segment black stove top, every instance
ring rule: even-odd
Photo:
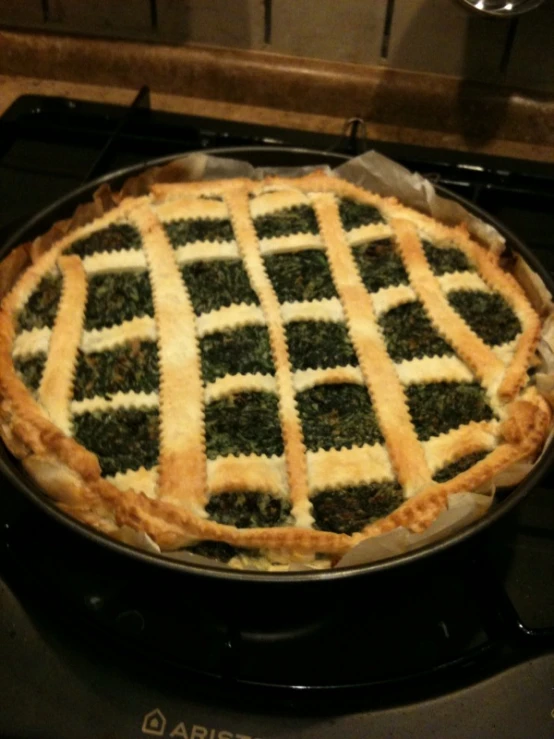
[[[309,585],[226,583],[162,570],[105,552],[62,526],[3,483],[0,504],[0,736],[74,738],[169,736],[189,739],[385,737],[551,737],[554,731],[554,505],[554,475],[551,471],[520,505],[484,534],[433,559],[398,572]],[[353,154],[368,144],[479,204],[513,229],[554,273],[554,166],[364,141],[360,122],[347,122],[343,138],[159,113],[148,110],[146,90],[129,109],[57,99],[21,97],[0,120],[0,237],[4,240],[27,216],[90,178],[118,168],[168,154],[216,147],[294,145]]]

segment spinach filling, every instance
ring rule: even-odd
[[[231,395],[209,403],[205,410],[205,424],[207,457],[212,460],[218,456],[249,454],[281,455],[283,451],[283,443],[278,410],[278,399],[275,394],[264,392],[243,392]]]
[[[339,213],[343,228],[348,231],[358,227],[375,223],[383,223],[384,219],[379,210],[374,206],[358,202],[348,198],[342,198],[339,203]]]
[[[182,245],[199,241],[218,242],[232,241],[234,237],[231,221],[227,219],[189,219],[191,220],[180,219],[164,224],[164,228],[169,239],[173,247],[176,248]]]
[[[87,302],[85,316],[85,330],[97,329],[119,324],[132,318],[145,315],[154,316],[151,288],[147,271],[115,273],[96,274],[89,277]]]
[[[23,382],[31,390],[36,391],[40,384],[46,361],[46,354],[42,352],[29,357],[14,359],[14,365],[16,370],[20,375]]]
[[[489,453],[489,451],[480,451],[465,456],[437,471],[433,477],[433,481],[440,483],[446,482],[469,469],[478,462],[485,458]]]
[[[402,489],[394,482],[382,482],[358,486],[350,486],[342,489],[328,490],[319,493],[312,498],[313,507],[312,511],[315,521],[315,528],[325,531],[342,534],[352,534],[360,531],[367,525],[391,513],[403,503]]]
[[[76,254],[82,258],[100,252],[108,252],[126,250],[137,250],[141,248],[141,239],[140,232],[133,225],[122,223],[124,224],[113,224],[103,229],[97,231],[86,237],[76,240],[67,251],[66,254]]]
[[[312,207],[308,205],[297,205],[268,214],[260,216],[254,219],[254,225],[259,239],[280,237],[292,234],[301,233],[318,233],[318,226],[316,216]]]
[[[243,553],[254,557],[258,550],[247,549],[235,547],[224,542],[206,540],[185,549],[185,551],[219,561],[227,564],[232,558]]]
[[[366,387],[345,383],[320,385],[296,394],[297,406],[302,425],[305,445],[310,450],[326,449],[359,446],[365,444],[383,443],[383,439]]]
[[[62,279],[60,275],[47,275],[41,279],[36,289],[29,298],[26,304],[17,315],[18,331],[31,330],[35,328],[40,329],[46,327],[51,328],[54,324],[61,295],[62,283]]]
[[[291,506],[289,501],[274,497],[268,494],[259,492],[230,492],[213,495],[205,508],[211,519],[221,524],[235,526],[239,528],[250,528],[282,526],[289,522]]]
[[[375,292],[382,288],[409,283],[409,279],[401,259],[395,251],[393,242],[389,239],[363,243],[353,247],[352,251],[366,289],[370,292]]]
[[[308,320],[310,321],[295,321],[286,325],[286,334],[290,361],[294,370],[303,370],[311,368],[323,368],[358,364],[357,357],[344,324],[326,321]]]
[[[104,475],[111,475],[131,469],[136,470],[143,466],[148,469],[157,464],[159,453],[159,416],[158,409],[119,409],[105,412],[87,412],[73,417],[74,436],[78,442],[97,455]]]
[[[497,293],[488,293],[477,290],[456,290],[448,293],[448,300],[451,305],[469,325],[476,334],[488,345],[498,345],[512,340],[521,332],[521,326],[519,320],[503,297]]]
[[[77,401],[99,395],[104,397],[117,392],[151,392],[158,389],[159,381],[158,357],[156,343],[152,341],[142,341],[136,340],[107,351],[89,353],[79,352],[74,388],[74,396]]]
[[[207,262],[200,261],[184,265],[181,270],[194,310],[197,315],[234,304],[259,304],[258,297],[252,288],[246,271],[241,260],[216,260]]]
[[[267,273],[280,302],[310,301],[331,298],[337,295],[326,256],[322,250],[309,249],[297,253],[268,255],[264,259]]]
[[[454,353],[450,346],[440,336],[431,323],[425,312],[422,304],[418,302],[408,302],[390,310],[379,319],[379,324],[382,330],[389,355],[395,362],[428,356],[435,356],[450,355]]]
[[[435,382],[431,383],[410,385],[406,390],[406,396],[413,424],[419,439],[425,440],[473,421],[491,420],[494,414],[487,402],[484,390],[478,383]]]
[[[422,244],[425,255],[434,274],[439,276],[447,273],[451,273],[461,271],[474,271],[466,256],[460,249],[447,247],[448,248],[439,248],[427,241],[423,241]]]
[[[243,374],[250,373],[275,374],[272,358],[268,329],[264,326],[248,325],[237,329],[209,334],[201,339],[200,344],[203,379],[207,382],[211,382],[228,374]]]

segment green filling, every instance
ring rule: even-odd
[[[17,316],[19,331],[30,330],[36,328],[53,327],[58,309],[62,286],[62,278],[58,275],[47,275],[41,279],[39,284]]]
[[[229,562],[232,558],[240,554],[244,553],[252,556],[256,554],[257,550],[248,549],[235,547],[224,542],[213,541],[207,540],[190,547],[187,547],[185,551],[212,559],[225,563]]]
[[[73,417],[74,435],[77,441],[98,456],[103,474],[110,475],[130,469],[136,470],[143,466],[148,469],[157,464],[159,453],[159,415],[157,409],[120,409],[106,412],[87,412]]]
[[[306,447],[311,450],[351,447],[366,444],[383,443],[383,438],[366,388],[355,384],[328,384],[317,386],[296,395],[298,412],[301,420]]]
[[[472,267],[467,259],[466,255],[460,250],[456,248],[439,248],[427,241],[422,242],[425,255],[429,263],[434,274],[439,275],[461,271],[467,271],[472,270]]]
[[[226,306],[243,303],[250,304],[259,304],[258,297],[251,287],[248,276],[243,265],[240,260],[218,260],[206,262],[200,261],[184,265],[181,269],[196,315]]]
[[[239,374],[254,373],[275,374],[271,353],[269,334],[265,326],[250,325],[233,330],[213,333],[202,338],[200,344],[201,352],[203,377],[206,382],[211,382],[228,374]]]
[[[330,490],[319,493],[312,498],[313,507],[312,511],[317,529],[337,533],[352,534],[361,530],[369,524],[388,515],[401,505],[403,501],[402,491],[396,482],[383,482],[357,486],[351,486],[336,490]]]
[[[409,280],[400,256],[395,251],[393,243],[390,239],[377,240],[379,241],[367,242],[353,247],[352,252],[357,264],[366,289],[370,292],[375,292],[382,288],[403,284],[408,284]]]
[[[256,492],[230,492],[213,495],[205,508],[211,519],[221,524],[235,526],[239,528],[274,527],[284,525],[288,522],[291,508],[290,502],[264,493]]]
[[[457,290],[449,293],[448,298],[449,302],[456,311],[469,325],[476,334],[486,343],[490,345],[498,345],[510,341],[516,337],[521,330],[520,322],[504,298],[497,293],[487,293],[477,290]]]
[[[321,368],[350,365],[357,365],[357,357],[344,324],[332,322],[311,320],[290,322],[286,327],[286,333],[290,359],[293,369],[298,370]]]
[[[489,453],[489,451],[480,451],[467,455],[452,463],[444,467],[435,473],[433,480],[439,483],[443,483],[453,478],[469,469],[478,462],[485,458]]]
[[[254,454],[279,455],[283,453],[283,443],[278,411],[278,399],[275,394],[264,392],[241,392],[215,401],[207,405],[205,411],[205,424],[207,455],[210,460],[220,456],[244,454]]]
[[[234,234],[230,220],[226,219],[198,219],[186,220],[182,220],[177,220],[164,224],[165,231],[171,243],[174,248],[185,244],[199,241],[218,242],[224,242],[234,240]]]
[[[31,390],[36,391],[40,384],[46,361],[46,354],[42,352],[30,357],[15,359],[14,364],[15,368],[20,375],[25,385]]]
[[[424,311],[422,303],[417,302],[408,302],[390,310],[379,319],[379,323],[383,332],[388,352],[393,361],[409,360],[426,356],[437,356],[454,354],[452,348],[445,342],[434,328]]]
[[[322,250],[311,249],[296,253],[271,255],[264,258],[266,270],[280,302],[309,301],[331,298],[337,296],[326,256]]]
[[[433,383],[411,385],[406,389],[406,393],[409,409],[418,438],[425,440],[473,421],[489,420],[493,418],[493,413],[487,402],[484,390],[478,383],[467,383],[437,382]]]
[[[298,205],[255,218],[254,223],[258,238],[274,238],[299,233],[318,233],[318,226],[316,216],[312,207],[308,205]]]
[[[141,248],[141,237],[139,231],[129,224],[112,224],[106,228],[99,230],[84,238],[76,240],[66,252],[68,254],[76,254],[82,258],[100,252],[109,252],[125,250],[137,250]]]
[[[151,341],[142,341],[135,340],[112,350],[85,354],[80,351],[77,366],[74,388],[74,396],[76,400],[80,400],[98,395],[105,397],[116,392],[151,392],[158,389],[159,379],[158,359],[156,343]]]
[[[89,330],[112,326],[135,317],[146,315],[153,316],[154,312],[151,288],[147,271],[130,272],[99,274],[92,275],[89,279],[88,286],[88,296],[85,317],[85,330]]]
[[[342,198],[339,203],[339,212],[341,221],[344,229],[348,231],[358,227],[375,223],[383,223],[384,219],[380,212],[376,207],[366,204],[357,202],[348,198]]]

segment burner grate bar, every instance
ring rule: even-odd
[[[145,85],[139,91],[132,103],[91,166],[83,179],[81,184],[85,184],[104,173],[112,155],[116,148],[120,137],[127,124],[135,117],[138,110],[143,109],[150,109],[150,89]]]
[[[486,555],[482,553],[480,557],[472,559],[468,564],[467,570],[463,574],[468,588],[475,593],[476,602],[480,604],[482,613],[483,622],[487,635],[491,641],[506,639],[510,642],[526,641],[529,646],[550,646],[554,644],[554,627],[533,628],[526,625],[522,619]]]

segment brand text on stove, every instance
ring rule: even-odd
[[[161,711],[157,708],[145,714],[142,724],[142,733],[150,736],[167,737],[174,739],[259,739],[261,738],[240,733],[236,733],[227,730],[208,727],[202,725],[187,723],[181,721],[172,726]]]

